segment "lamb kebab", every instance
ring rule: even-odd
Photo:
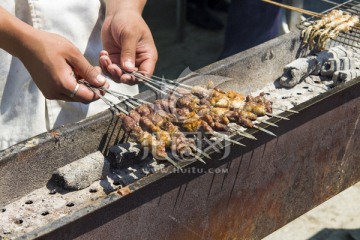
[[[203,87],[199,86],[194,86],[191,91],[194,95],[198,96],[201,100],[204,98],[208,99],[209,103],[215,107],[221,107],[233,109],[242,109],[248,99],[245,95],[236,92],[232,90],[225,92],[218,88],[211,89],[207,89]],[[256,102],[260,104],[265,104],[272,105],[271,101],[266,100],[264,96],[264,92],[259,94],[258,98],[262,98],[265,100]],[[282,118],[281,116],[273,115],[269,115],[273,112],[269,111],[264,115],[274,116],[272,117]],[[299,113],[293,110],[283,109],[278,110],[286,111],[294,113]]]
[[[263,131],[271,135],[276,136],[275,134],[254,124],[253,121],[257,120],[257,115],[251,112],[237,109],[238,110],[230,110],[226,108],[209,108],[207,109],[203,109],[197,113],[195,112],[191,112],[184,117],[184,122],[182,127],[188,131],[196,131],[201,127],[209,132],[214,131],[224,131],[235,132],[240,135],[249,138],[257,140],[256,138],[249,134],[242,132],[238,132],[239,130],[229,125],[232,122],[247,128],[255,128],[261,131]]]
[[[156,137],[148,132],[141,129],[141,127],[137,125],[135,119],[123,113],[118,113],[118,116],[121,118],[122,122],[122,126],[125,132],[131,135],[137,142],[141,144],[142,147],[150,149],[151,152],[154,158],[159,159],[164,159],[168,161],[175,166],[179,168],[179,167],[168,155],[166,151],[166,143],[163,141],[156,139]]]
[[[327,24],[331,22],[338,17],[343,15],[343,11],[339,10],[332,10],[321,18],[321,19],[316,21],[311,25],[302,31],[302,35],[303,43],[308,43],[308,41],[313,34],[318,30],[325,26]]]
[[[208,155],[197,148],[193,140],[193,139],[186,138],[184,134],[179,131],[175,131],[175,128],[169,129],[172,125],[171,122],[158,114],[153,112],[151,106],[144,104],[130,111],[128,116],[133,120],[134,124],[136,124],[144,131],[150,133],[154,133],[158,141],[165,144],[165,147],[170,147],[172,151],[181,156],[187,157],[191,156],[202,162],[204,161],[192,152],[194,151],[198,152],[206,157],[210,158]],[[131,133],[131,128],[127,127],[125,123],[124,130]],[[139,140],[139,136],[135,135],[135,139]],[[134,126],[132,124],[130,127]]]
[[[187,114],[185,118],[191,118],[191,114],[196,115],[198,111],[202,116],[204,111],[207,114],[206,119],[214,118],[214,114],[213,116],[208,115],[215,113],[217,116],[217,118],[226,118],[225,113],[232,114],[237,114],[237,119],[236,123],[248,128],[256,128],[269,134],[274,135],[273,133],[264,129],[253,124],[252,121],[258,120],[257,118],[267,115],[274,116],[284,119],[289,120],[283,117],[271,114],[272,110],[272,102],[266,100],[262,92],[258,97],[245,97],[233,91],[230,91],[226,93],[221,91],[222,90],[215,89],[212,94],[213,98],[208,98],[208,104],[203,105],[198,107],[199,108],[193,107],[189,108],[195,112]],[[179,98],[177,102],[178,107],[186,107],[193,106],[199,102],[197,100],[195,104],[189,102],[191,97],[184,96]],[[188,129],[201,125],[208,128],[205,124],[196,119],[192,122],[194,126],[190,126],[190,124],[186,124],[185,128]],[[272,123],[265,121],[260,121],[268,124],[273,125]],[[221,123],[227,125],[230,121],[226,121]],[[236,104],[233,104],[233,99],[236,99]],[[219,121],[217,122],[216,126],[219,126]],[[207,108],[211,108],[211,110],[207,110]],[[205,98],[201,99],[204,100]]]

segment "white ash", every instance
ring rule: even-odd
[[[283,75],[280,79],[280,82],[282,86],[288,87],[292,87],[299,83],[301,81],[307,76],[311,74],[311,73],[315,71],[317,64],[316,58],[315,56],[311,56],[307,58],[299,58],[289,64],[285,66]]]
[[[65,189],[72,190],[79,190],[85,188],[89,186],[94,182],[107,176],[110,170],[110,164],[100,151],[98,151],[83,158],[66,165],[56,170],[53,174],[51,181],[55,184]]]
[[[135,164],[130,167],[111,172],[102,180],[96,181],[86,188],[76,191],[70,191],[59,188],[55,186],[45,186],[35,190],[20,199],[2,207],[6,211],[0,212],[0,235],[6,239],[15,239],[20,237],[27,233],[35,230],[63,217],[68,216],[82,209],[95,206],[111,194],[117,195],[116,190],[126,186],[157,171],[164,169],[165,165],[156,163],[156,161],[151,161],[140,164]],[[55,188],[56,194],[50,194]],[[48,211],[47,216],[41,214]],[[26,202],[31,202],[31,204],[26,204]],[[22,221],[21,225],[19,220]],[[119,187],[119,182],[121,183]]]
[[[336,46],[329,49],[316,54],[317,62],[317,69],[312,74],[316,75],[320,74],[322,65],[329,59],[336,59],[344,57],[352,57],[353,55],[354,54],[352,49],[348,49],[342,46]]]
[[[273,102],[273,114],[279,114],[287,110],[292,108],[297,105],[313,98],[329,90],[332,86],[332,81],[325,81],[319,76],[308,76],[305,80],[291,88],[282,88],[277,85],[273,83],[267,84],[262,88],[258,90],[253,92],[252,95],[255,96],[262,92],[266,94],[267,99]]]
[[[280,82],[281,86],[289,88],[293,87],[311,75],[319,75],[327,77],[333,77],[334,72],[342,70],[356,69],[360,66],[359,55],[351,49],[347,49],[342,46],[337,46],[321,52],[315,55],[311,55],[305,58],[299,58],[295,60],[289,64],[285,66],[283,75],[280,78]]]
[[[360,69],[360,59],[355,57],[343,57],[339,58],[332,58],[325,61],[321,69],[321,75],[324,76],[330,76],[330,77],[337,71],[343,71],[355,69]]]
[[[332,80],[333,80],[334,85],[337,85],[351,80],[355,78],[360,76],[360,70],[358,69],[349,69],[351,70],[336,71],[333,76]]]

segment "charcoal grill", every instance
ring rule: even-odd
[[[269,127],[278,137],[273,137],[260,132],[254,132],[259,141],[243,140],[247,147],[233,146],[230,155],[221,161],[222,154],[214,153],[206,166],[196,163],[189,163],[185,169],[204,169],[190,174],[185,172],[160,171],[149,175],[145,174],[135,177],[121,189],[107,192],[103,183],[95,183],[96,192],[86,189],[69,202],[69,197],[77,193],[60,192],[54,195],[64,203],[63,208],[73,209],[51,221],[51,217],[64,212],[62,208],[54,209],[41,209],[31,217],[43,222],[41,227],[22,234],[19,238],[26,239],[38,237],[42,239],[119,239],[260,239],[360,180],[360,153],[358,147],[360,140],[358,121],[360,112],[360,79],[354,79],[300,104],[295,107],[299,114],[287,113],[291,121],[279,121],[280,128]],[[4,208],[19,200],[19,208],[32,208],[25,202],[37,188],[45,190],[53,170],[98,150],[106,155],[109,148],[123,137],[119,130],[121,125],[109,110],[78,123],[67,125],[20,143],[0,153],[1,196],[0,205]],[[299,33],[289,33],[251,49],[205,67],[199,70],[200,75],[187,78],[185,82],[192,85],[206,83],[211,75],[222,76],[222,86],[229,86],[245,93],[250,89],[260,89],[280,77],[284,66],[300,55]],[[156,95],[150,91],[139,94],[139,98],[152,101]],[[21,227],[29,219],[19,219],[15,212],[13,221]],[[51,199],[50,188],[43,200]],[[1,237],[11,236],[11,233],[0,232]],[[114,188],[112,178],[107,181]]]

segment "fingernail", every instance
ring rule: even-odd
[[[106,79],[103,75],[99,74],[96,78],[97,82],[101,84],[104,84],[106,81]]]
[[[130,60],[126,60],[124,64],[126,68],[131,69],[133,69],[135,67],[132,61]]]

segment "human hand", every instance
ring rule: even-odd
[[[100,67],[93,67],[85,58],[79,50],[69,41],[58,35],[35,29],[31,29],[28,34],[25,41],[22,42],[21,50],[17,55],[24,64],[38,87],[43,94],[47,99],[56,100],[74,101],[88,103],[97,100],[99,97],[93,92],[81,83],[74,97],[69,97],[75,89],[78,80],[82,79],[94,86],[100,87],[102,86],[107,87],[109,86],[101,72]]]
[[[137,83],[135,79],[125,72],[132,72],[137,70],[146,74],[152,74],[154,70],[158,56],[154,41],[151,34],[150,30],[139,12],[134,10],[124,8],[121,10],[115,11],[106,16],[102,29],[102,38],[103,46],[106,51],[102,51],[100,55],[99,62],[102,69],[116,81],[132,85]]]

